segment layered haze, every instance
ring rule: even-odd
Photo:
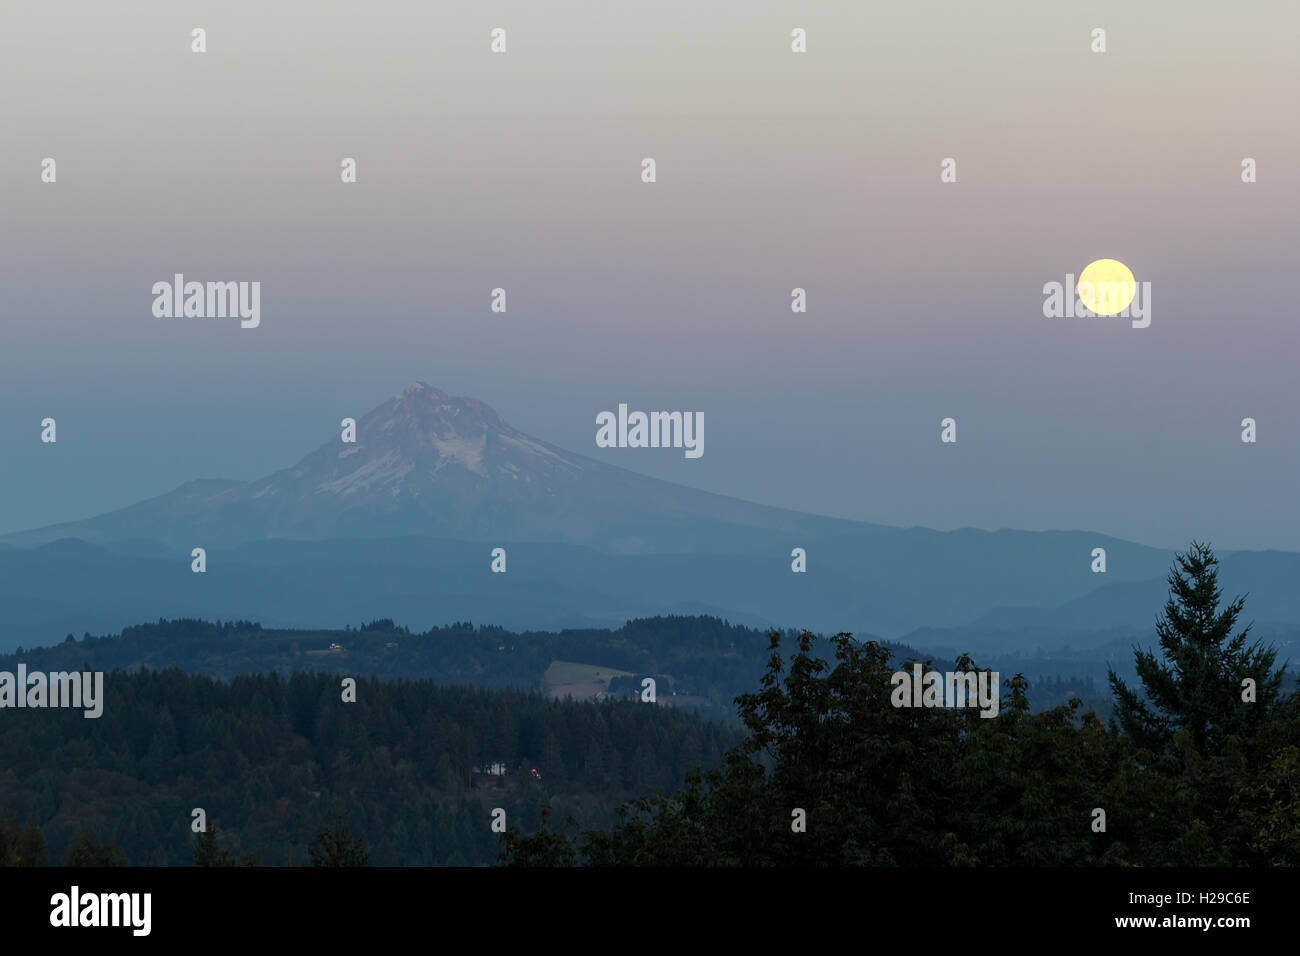
[[[898,638],[923,628],[959,630],[908,637],[915,646],[945,646],[958,638],[968,646],[1057,648],[1073,633],[1145,630],[1153,619],[1173,553],[1094,533],[905,529],[776,509],[664,482],[566,450],[514,427],[484,402],[417,381],[357,419],[354,443],[337,433],[296,463],[249,482],[203,478],[104,516],[0,536],[0,598],[7,610],[5,646],[52,643],[65,633],[117,630],[142,620],[187,617],[257,620],[268,626],[323,628],[387,617],[419,631],[456,620],[538,629],[616,627],[632,617],[707,613],[754,626],[801,627]],[[1288,584],[1300,575],[1300,554],[1269,551],[1224,554],[1224,586],[1252,592],[1251,616],[1285,635],[1300,629],[1300,598]],[[1106,574],[1093,572],[1095,548],[1107,551]],[[203,548],[204,573],[192,573],[193,548]],[[802,549],[807,573],[791,573],[796,549]]]
[[[137,2],[129,19],[103,3],[7,4],[0,12],[3,83],[0,375],[0,531],[14,531],[102,514],[201,476],[251,481],[307,454],[343,416],[359,416],[410,380],[487,398],[516,427],[616,467],[773,506],[899,526],[1090,530],[1171,549],[1198,535],[1223,548],[1295,548],[1300,536],[1296,499],[1298,390],[1292,266],[1300,247],[1300,206],[1292,182],[1300,151],[1291,105],[1300,98],[1297,4],[1130,3],[858,4],[517,2],[477,5]],[[1101,256],[1120,258],[1153,287],[1153,325],[1043,318],[1041,287]],[[710,422],[709,452],[700,460],[594,447],[591,416],[624,400],[634,407],[698,409]],[[179,271],[193,278],[262,281],[261,327],[154,318],[149,287]],[[489,29],[509,29],[509,54],[489,54]],[[938,422],[958,419],[959,444],[940,446]],[[38,442],[40,420],[59,421],[57,446]],[[1260,423],[1256,446],[1237,440],[1244,416]],[[188,52],[192,27],[208,29],[208,53]],[[789,53],[792,27],[808,30],[809,53]],[[509,290],[508,314],[488,311],[494,287]],[[658,183],[639,182],[642,157],[657,158]],[[809,312],[790,313],[792,287],[807,288]],[[358,183],[339,182],[342,157],[358,160]],[[940,184],[939,161],[957,159],[958,182]],[[58,183],[41,183],[39,162],[58,159]],[[1090,31],[1107,28],[1108,52],[1090,53]],[[1258,160],[1258,183],[1239,181],[1244,156]]]

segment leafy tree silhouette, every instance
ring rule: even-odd
[[[544,807],[540,811],[540,824],[537,832],[524,837],[516,827],[509,827],[502,835],[500,861],[515,866],[542,867],[571,867],[577,863],[576,853],[572,844],[566,837],[549,829],[550,808]]]

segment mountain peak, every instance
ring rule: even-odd
[[[36,543],[74,536],[94,542],[152,537],[174,547],[190,548],[194,541],[225,543],[277,538],[306,539],[419,535],[480,541],[556,541],[607,544],[620,550],[644,550],[652,540],[680,550],[711,544],[720,527],[731,526],[742,538],[766,530],[838,526],[830,519],[813,519],[674,485],[553,446],[508,424],[492,407],[473,397],[455,396],[417,380],[355,419],[355,425],[335,434],[295,464],[252,482],[200,481],[110,514],[5,539]]]
[[[456,437],[482,441],[488,433],[518,434],[490,406],[474,398],[453,396],[424,382],[414,382],[388,401],[373,409],[361,418],[359,431],[360,441],[371,439],[398,440],[410,450],[434,440]]]
[[[405,387],[396,397],[407,397],[419,395],[426,398],[446,398],[451,397],[447,394],[423,381],[416,381]]]

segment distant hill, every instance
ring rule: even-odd
[[[735,696],[756,690],[770,652],[768,633],[710,617],[675,616],[628,621],[616,629],[514,632],[501,627],[458,623],[415,634],[385,618],[345,629],[317,630],[270,629],[248,621],[165,620],[128,627],[118,635],[71,637],[56,645],[0,656],[0,670],[12,670],[21,659],[32,671],[80,670],[84,665],[99,671],[178,668],[224,680],[244,674],[310,670],[342,675],[370,675],[385,679],[431,679],[441,684],[463,684],[492,689],[547,690],[547,673],[555,662],[606,670],[606,679],[619,673],[661,675],[670,678],[660,693],[690,697],[707,715],[731,717]],[[925,656],[903,645],[889,645],[899,660]]]
[[[1033,627],[1061,630],[1088,630],[1108,628],[1150,628],[1168,598],[1168,585],[1164,575],[1147,580],[1109,583],[1081,597],[1055,607],[996,607],[970,623],[972,627],[988,630]],[[1229,601],[1238,594],[1247,595],[1246,619],[1272,623],[1300,621],[1300,553],[1268,551],[1227,553],[1221,564],[1220,585]]]
[[[919,627],[949,628],[976,625],[990,631],[1029,627],[1084,631],[1115,627],[1148,628],[1165,600],[1166,555],[1110,542],[1113,573],[1092,576],[1087,570],[1088,544],[1103,539],[1081,533],[961,532],[942,534],[917,529],[888,547],[872,547],[851,537],[806,540],[808,573],[791,574],[788,549],[773,547],[763,555],[706,553],[614,555],[583,545],[498,542],[508,553],[508,573],[492,574],[489,543],[416,538],[257,542],[207,552],[207,572],[192,574],[189,552],[149,549],[137,541],[123,547],[67,539],[34,548],[0,550],[0,650],[53,643],[68,633],[114,632],[139,621],[158,618],[259,619],[266,627],[329,628],[340,622],[390,617],[417,632],[457,620],[491,621],[517,630],[616,627],[629,618],[706,613],[760,629],[776,626],[868,633],[899,641]],[[1290,585],[1290,569],[1299,559],[1289,552],[1225,555],[1222,575],[1232,592],[1250,591],[1249,612],[1259,622],[1300,625],[1297,592]],[[1097,589],[1098,578],[1115,583]]]

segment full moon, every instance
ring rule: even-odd
[[[1077,286],[1078,297],[1085,307],[1098,315],[1113,316],[1125,309],[1135,297],[1136,285],[1132,271],[1123,263],[1113,259],[1099,259],[1088,264],[1079,275]]]

